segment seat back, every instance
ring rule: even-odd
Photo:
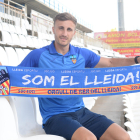
[[[19,63],[21,63],[23,59],[24,59],[26,55],[24,51],[22,50],[24,49],[19,48],[15,48],[16,52],[18,56]]]
[[[15,45],[20,46],[21,43],[19,37],[16,33],[10,33],[13,41]]]
[[[9,103],[5,97],[0,97],[0,140],[14,140],[18,139],[18,135],[16,127],[16,125],[13,112],[11,107]]]
[[[18,130],[20,136],[24,137],[36,135],[41,134],[45,134],[44,130],[43,130],[41,125],[40,125],[36,122],[34,106],[33,107],[32,99],[29,97],[9,97],[9,100],[15,116],[17,122],[17,126]]]
[[[4,47],[8,57],[9,64],[7,65],[12,66],[17,66],[19,64],[18,57],[15,51],[12,47]]]
[[[0,46],[0,61],[2,64],[3,65],[8,65],[9,64],[8,57],[3,47]]]
[[[13,45],[13,41],[10,33],[6,31],[2,31],[1,34],[2,32],[2,41],[6,43],[7,44]]]

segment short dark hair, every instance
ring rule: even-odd
[[[60,13],[55,16],[53,20],[54,22],[54,26],[56,21],[57,20],[63,21],[70,20],[76,25],[77,25],[77,19],[72,15],[70,13],[64,12],[65,13]]]

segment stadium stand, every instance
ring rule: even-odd
[[[0,2],[0,9],[1,7],[0,16],[0,61],[3,65],[10,66],[17,66],[30,51],[36,48],[39,48],[50,44],[54,37],[52,33],[52,18],[44,15],[40,20],[41,23],[37,23],[39,17],[32,15],[32,17],[26,17],[24,11],[8,4]],[[38,101],[37,98],[31,98],[11,97],[7,98],[3,97],[0,97],[0,112],[1,116],[0,123],[0,140],[18,140],[22,139],[33,140],[64,140],[64,138],[58,136],[48,135],[45,134],[41,126],[42,124],[42,118],[39,111]],[[137,122],[139,115],[137,112],[138,108],[139,110],[138,99],[136,103],[137,96],[134,93],[133,96],[125,95],[124,102],[126,109],[124,110],[127,121],[125,125],[127,128],[128,132],[133,140],[137,140],[140,136],[139,132],[137,131],[140,126]],[[71,42],[71,44],[80,47],[84,47],[93,51],[101,56],[108,57],[125,57],[114,51],[107,48],[108,47],[103,47],[103,43],[99,41],[93,39],[87,36],[81,31],[77,28],[77,32],[74,38]],[[94,105],[98,97],[87,97],[83,98],[85,105],[90,110]],[[48,23],[43,25],[42,22]]]

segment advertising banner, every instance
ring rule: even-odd
[[[112,49],[115,51],[120,53],[121,54],[126,56],[127,57],[132,58],[130,57],[140,56],[140,48],[129,48],[127,49]]]
[[[114,32],[100,32],[94,33],[94,37],[95,39],[99,39],[103,41],[108,44],[110,44],[113,48],[124,47],[140,47],[140,31],[116,31]]]

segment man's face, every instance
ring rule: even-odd
[[[53,32],[55,36],[55,43],[57,43],[59,45],[64,47],[68,45],[72,39],[75,34],[76,30],[75,32],[75,28],[76,28],[74,23],[73,22],[69,20],[65,21],[62,21],[56,20],[54,27],[52,28],[53,30]]]

